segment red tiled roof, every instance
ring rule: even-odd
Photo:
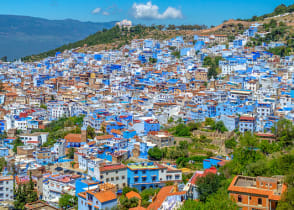
[[[254,117],[241,116],[240,119],[240,121],[245,120],[247,120],[254,121]]]
[[[138,198],[140,201],[142,199],[139,193],[133,191],[129,191],[131,192],[126,193],[126,197],[129,199],[133,198],[134,197]]]
[[[110,139],[114,137],[113,135],[104,135],[102,136],[96,136],[96,140],[103,140]]]
[[[100,167],[100,172],[115,170],[119,170],[122,169],[127,168],[125,165],[121,164],[114,164],[110,165],[105,165]]]
[[[162,204],[168,195],[170,193],[171,193],[174,187],[175,186],[166,186],[162,188],[161,189],[158,193],[155,200],[149,205],[147,209],[150,210],[157,210]]]
[[[108,191],[98,192],[93,195],[97,198],[95,199],[97,199],[102,203],[113,200],[117,198],[116,194],[109,190]]]
[[[67,143],[68,142],[78,142],[78,143],[82,141],[81,136],[81,134],[68,134],[64,137]]]

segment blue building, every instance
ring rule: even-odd
[[[8,148],[4,147],[0,147],[0,157],[4,157],[9,155],[9,151]]]
[[[144,128],[145,134],[147,134],[151,131],[159,131],[160,129],[160,125],[158,120],[150,119],[146,120],[144,122]]]
[[[159,175],[161,168],[152,162],[144,162],[142,163],[131,163],[127,165],[128,186],[137,188],[139,191],[143,190],[147,188],[157,188],[162,186],[161,182],[160,181]]]
[[[116,206],[117,206],[117,197],[115,193],[109,190],[105,191],[99,191],[98,189],[96,190],[88,190],[84,192],[82,192],[78,194],[78,209],[81,210],[89,210],[106,209],[110,209]]]

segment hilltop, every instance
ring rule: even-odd
[[[61,20],[51,20],[26,16],[6,15],[0,15],[0,57],[7,56],[9,60],[15,59],[32,54],[40,53],[68,43],[83,39],[92,34],[104,28],[110,28],[114,26],[115,22],[96,23],[94,22],[83,22],[71,19]]]

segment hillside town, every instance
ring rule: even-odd
[[[286,182],[282,173],[271,174],[257,171],[258,165],[230,173],[230,178],[227,178],[229,165],[240,159],[247,161],[248,157],[241,158],[234,153],[241,145],[251,154],[262,153],[263,157],[283,150],[281,134],[283,130],[276,129],[281,121],[294,122],[293,106],[294,90],[294,56],[284,56],[274,55],[269,49],[284,46],[285,43],[278,41],[251,46],[252,38],[263,37],[267,34],[259,31],[260,24],[252,23],[250,27],[232,38],[227,35],[215,34],[204,35],[196,32],[192,37],[178,36],[168,40],[146,39],[135,39],[117,49],[107,49],[97,52],[90,51],[82,52],[83,47],[56,53],[56,55],[36,62],[0,62],[0,172],[0,200],[3,206],[18,209],[65,209],[76,208],[80,210],[111,209],[153,210],[158,209],[195,209],[187,206],[190,201],[202,202],[208,199],[202,187],[207,179],[227,181],[225,198],[236,209],[276,209],[287,189]],[[132,22],[125,20],[116,26],[131,28]],[[252,144],[252,140],[262,142],[263,147]],[[259,163],[257,157],[253,162]],[[249,143],[244,146],[245,139]]]

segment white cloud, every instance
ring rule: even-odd
[[[105,16],[111,15],[108,13],[110,12],[105,11],[104,11],[101,13]]]
[[[101,12],[101,8],[97,8],[93,10],[92,13],[93,14],[97,14]]]
[[[137,19],[178,19],[183,18],[183,16],[181,10],[171,7],[169,7],[162,13],[159,12],[159,7],[156,5],[152,5],[152,2],[150,1],[145,4],[138,3],[140,4],[135,3],[133,4],[132,9],[133,16]]]

